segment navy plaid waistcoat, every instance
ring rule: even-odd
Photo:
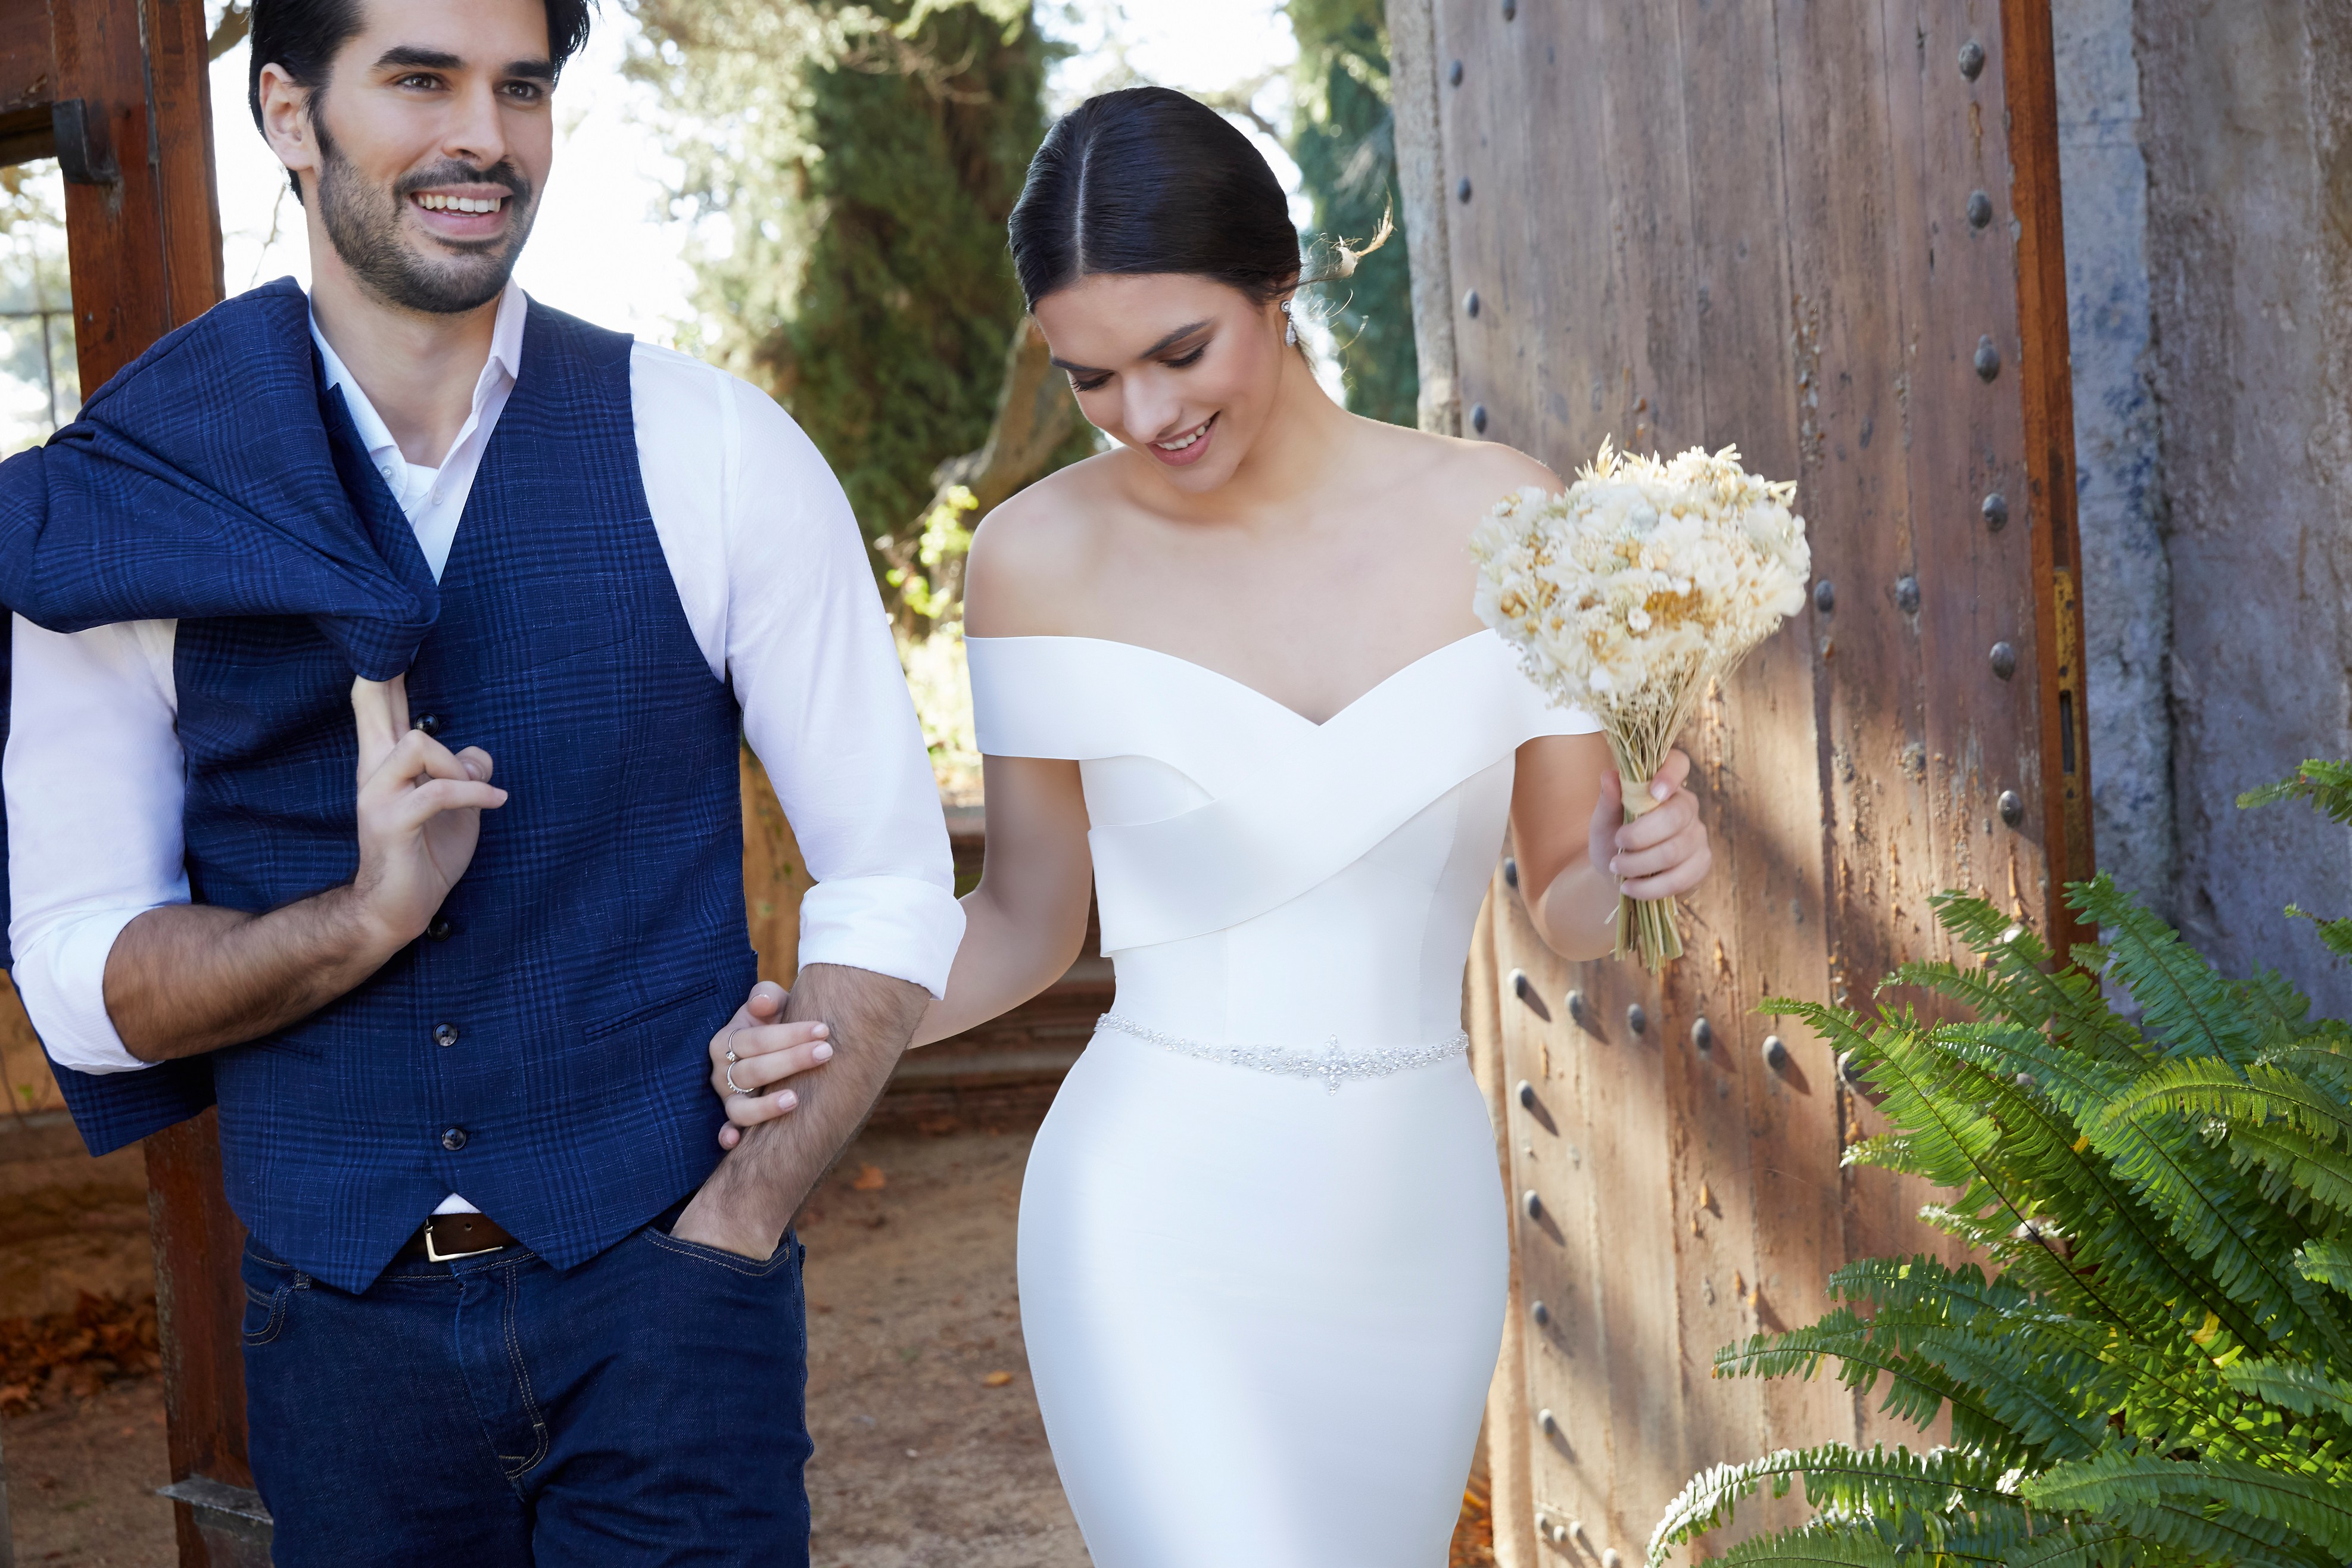
[[[323,428],[340,490],[386,578],[435,614],[407,668],[411,714],[434,716],[441,740],[489,750],[509,802],[484,818],[479,848],[432,931],[351,994],[289,1030],[188,1062],[104,1078],[61,1072],[85,1130],[147,1132],[216,1097],[226,1185],[232,1206],[266,1248],[332,1285],[363,1290],[442,1197],[458,1191],[561,1268],[594,1255],[699,1185],[715,1163],[721,1110],[708,1086],[705,1045],[755,978],[742,903],[737,706],[698,649],[654,529],[637,465],[626,339],[532,304],[516,385],[485,453],[437,591],[394,498],[367,462],[338,398],[323,399]],[[355,622],[328,614],[351,591],[331,584],[268,606],[286,612],[182,618],[174,653],[181,739],[186,757],[185,855],[197,902],[260,912],[348,881],[356,867],[351,624],[384,625],[366,600]]]
[[[705,1045],[756,977],[742,901],[737,706],[698,651],[659,545],[639,475],[630,392],[630,340],[531,306],[516,385],[488,444],[439,585],[439,614],[407,674],[411,715],[433,716],[444,743],[489,750],[509,803],[484,816],[479,848],[432,930],[359,988],[292,1029],[214,1055],[224,1171],[231,1205],[269,1250],[334,1285],[362,1289],[445,1195],[458,1191],[560,1268],[597,1253],[697,1186],[715,1164],[721,1110],[709,1086]],[[180,736],[187,758],[186,858],[197,902],[261,911],[349,880],[356,865],[349,665],[307,620],[225,617],[180,623],[175,657]],[[394,505],[371,472],[362,507]],[[414,536],[383,529],[412,553]]]

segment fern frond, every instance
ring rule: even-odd
[[[2326,1414],[2352,1424],[2352,1384],[2307,1364],[2270,1360],[2244,1362],[2224,1369],[2220,1375],[2234,1389],[2304,1415]]]
[[[2352,1104],[2269,1060],[2252,1061],[2242,1070],[2214,1059],[2185,1059],[2173,1061],[2146,1074],[2097,1113],[2097,1125],[2169,1113],[2217,1117],[2233,1124],[2259,1124],[2273,1119],[2315,1138],[2340,1142],[2352,1135]]]
[[[2241,1009],[2233,1007],[2230,985],[2171,928],[2146,909],[2136,895],[2121,891],[2104,872],[2088,883],[2070,884],[2066,901],[2109,936],[2102,947],[2113,972],[2142,1009],[2147,1027],[2170,1044],[2170,1054],[2216,1055],[2241,1066],[2254,1057],[2263,1043]]]
[[[2352,1293],[2352,1247],[2336,1239],[2316,1239],[2305,1244],[2296,1253],[2295,1263],[2304,1278],[2344,1292]]]
[[[2224,1547],[2233,1552],[2314,1543],[2340,1562],[2352,1554],[2352,1493],[2320,1478],[2280,1472],[2242,1461],[2210,1458],[2175,1460],[2117,1448],[2089,1458],[2064,1463],[2024,1480],[2021,1490],[2030,1502],[2047,1510],[2132,1517],[2170,1504],[2195,1503],[2202,1523],[2217,1532],[2210,1548],[2184,1521],[2150,1520],[2150,1532],[2198,1552]]]
[[[2323,945],[2339,956],[2352,957],[2352,917],[2326,918],[2291,904],[2285,907],[2284,913],[2291,917],[2308,919],[2314,922]]]
[[[2241,809],[2252,809],[2292,799],[2304,799],[2336,821],[2352,826],[2352,763],[2317,759],[2305,760],[2296,773],[2286,779],[2243,792],[2235,800]]]
[[[1966,1517],[1992,1513],[2021,1520],[2028,1511],[2020,1499],[2001,1487],[2002,1466],[1959,1449],[1944,1449],[1922,1456],[1901,1448],[1863,1450],[1832,1442],[1806,1450],[1784,1449],[1739,1465],[1717,1465],[1695,1477],[1668,1506],[1649,1543],[1649,1562],[1658,1563],[1671,1546],[1730,1521],[1739,1502],[1768,1487],[1773,1498],[1784,1497],[1800,1478],[1813,1507],[1870,1517],[1882,1531],[1916,1527],[1931,1547]]]
[[[1738,1542],[1715,1561],[1725,1565],[1782,1565],[1786,1568],[1926,1568],[1942,1554],[1921,1554],[1887,1542],[1866,1526],[1843,1522],[1812,1521],[1797,1528]],[[1994,1562],[1998,1559],[1954,1557],[1952,1562]]]
[[[1961,1384],[1932,1362],[1904,1355],[1898,1343],[1875,1340],[1872,1325],[1846,1308],[1838,1308],[1813,1323],[1783,1333],[1753,1335],[1743,1343],[1723,1347],[1715,1357],[1714,1376],[1814,1377],[1824,1361],[1836,1361],[1840,1383],[1862,1396],[1873,1393],[1882,1374],[1890,1383],[1879,1407],[1882,1412],[1926,1429],[1948,1402],[1952,1408],[1954,1441],[1981,1447],[1989,1455],[2012,1464],[2028,1458],[2034,1442],[2020,1437],[1998,1405]]]
[[[2318,1141],[2285,1125],[2235,1127],[2229,1135],[2229,1150],[2242,1164],[2261,1166],[2272,1176],[2264,1184],[2264,1197],[2290,1213],[2302,1213],[2311,1202],[2343,1215],[2352,1216],[2352,1154],[2334,1143]]]

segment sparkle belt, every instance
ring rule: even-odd
[[[1097,1027],[1118,1031],[1173,1053],[1280,1075],[1323,1079],[1332,1093],[1347,1080],[1374,1078],[1461,1059],[1468,1045],[1467,1034],[1460,1030],[1440,1041],[1423,1045],[1349,1052],[1335,1035],[1326,1040],[1318,1054],[1310,1054],[1277,1046],[1213,1043],[1170,1034],[1149,1028],[1111,1011],[1099,1016]]]

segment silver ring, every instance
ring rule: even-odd
[[[733,1053],[730,1052],[730,1060],[724,1076],[725,1082],[729,1089],[738,1096],[750,1097],[754,1092],[738,1085],[733,1079],[732,1072],[735,1062],[732,1059]]]
[[[730,1066],[740,1060],[736,1052],[730,1048],[725,1053],[725,1060]]]

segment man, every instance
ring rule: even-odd
[[[12,464],[0,541],[15,552],[25,514],[47,518],[51,567],[0,567],[17,610],[68,576],[94,583],[76,608],[13,622],[14,715],[5,768],[15,978],[94,1143],[136,1134],[216,1097],[227,1193],[254,1237],[243,1262],[250,1450],[282,1563],[805,1563],[804,1322],[790,1218],[876,1099],[961,935],[942,818],[862,546],[840,489],[803,435],[767,398],[718,372],[543,309],[508,281],[551,165],[551,92],[586,30],[585,0],[256,0],[251,108],[304,205],[313,289],[281,283],[216,308],[119,376],[48,451],[47,502]],[[740,873],[739,733],[767,764],[814,875],[784,1031],[834,1058],[798,1086],[800,1105],[719,1160],[705,1051],[752,981]],[[68,551],[79,506],[100,544]]]

